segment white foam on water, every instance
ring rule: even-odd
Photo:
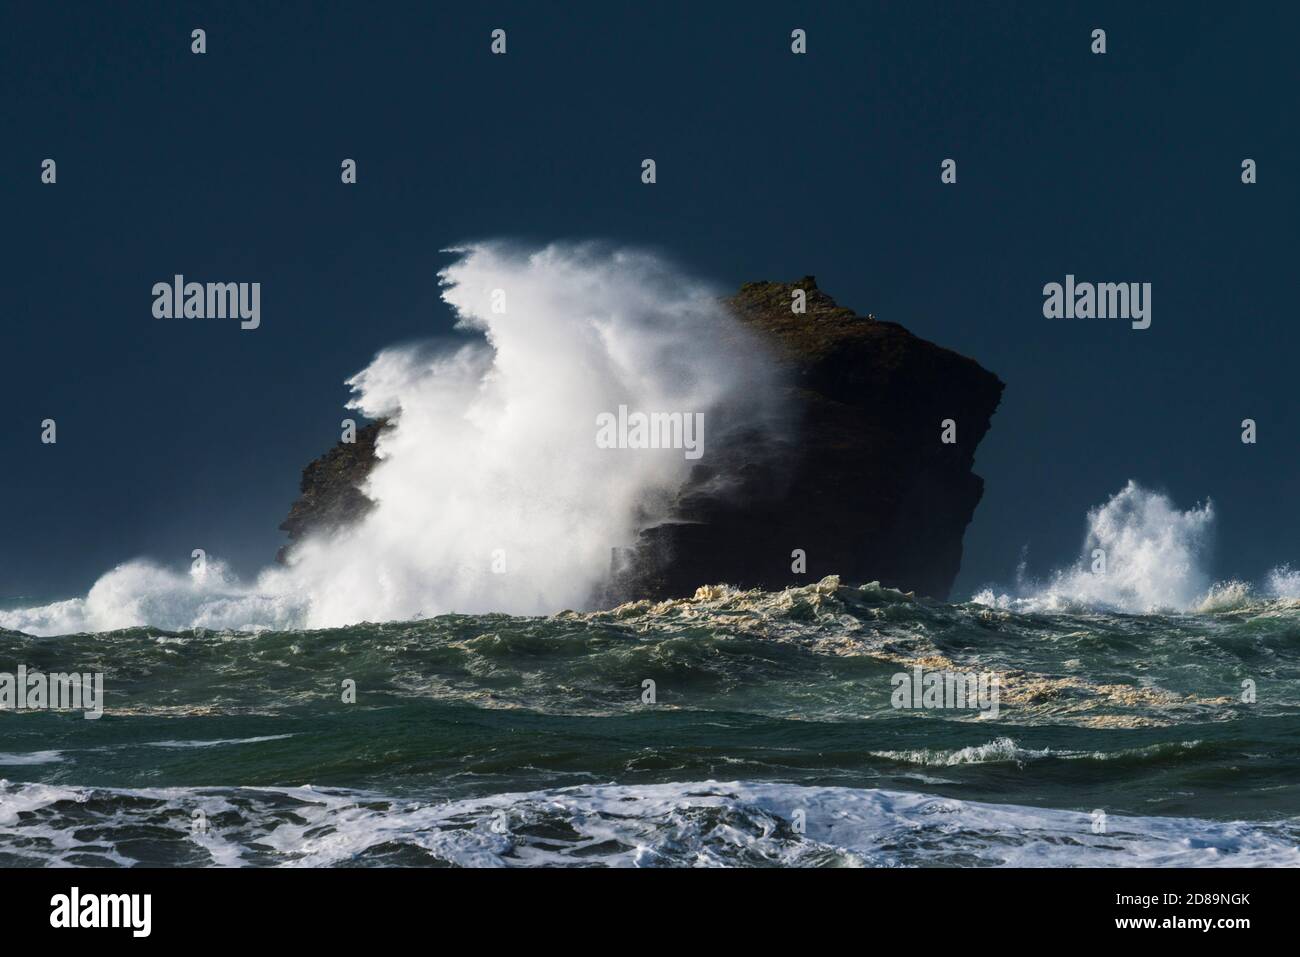
[[[51,750],[21,753],[0,753],[0,766],[19,766],[40,765],[54,763],[59,763],[65,760],[61,751]]]
[[[869,752],[873,756],[901,763],[938,767],[948,767],[966,764],[1023,763],[1052,755],[1050,750],[1024,749],[1009,737],[1002,737],[981,745],[964,747],[959,749],[919,749]]]
[[[1035,749],[1022,747],[1012,738],[1004,736],[983,744],[954,749],[918,749],[869,752],[873,756],[899,763],[930,767],[951,767],[962,765],[1013,763],[1019,765],[1046,759],[1063,760],[1088,760],[1103,761],[1130,758],[1153,757],[1194,750],[1202,745],[1199,740],[1160,743],[1146,746],[1115,751],[1077,751],[1045,748]]]
[[[287,789],[250,788],[86,789],[0,783],[0,851],[30,863],[58,864],[71,855],[94,853],[121,861],[130,857],[112,845],[114,829],[135,840],[142,815],[155,827],[172,827],[172,840],[198,846],[213,865],[335,866],[406,848],[418,864],[440,862],[479,867],[576,866],[937,866],[942,865],[1135,867],[1300,866],[1300,819],[1266,823],[1109,814],[1099,834],[1092,813],[966,801],[901,791],[714,781],[652,785],[577,787],[441,802],[399,800],[361,792],[307,787]],[[93,849],[83,845],[75,830],[57,826],[70,803],[98,813]],[[209,829],[196,834],[189,821],[196,808],[205,813]]]
[[[169,740],[143,743],[148,746],[171,749],[195,749],[240,744],[258,743],[288,739],[297,736],[291,733],[270,735],[236,739],[196,740]]]

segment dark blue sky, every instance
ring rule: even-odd
[[[1085,512],[1134,477],[1188,505],[1209,495],[1219,507],[1216,573],[1252,578],[1300,554],[1296,304],[1298,15],[1294,4],[677,4],[351,4],[135,4],[5,4],[0,32],[0,178],[5,225],[3,345],[8,400],[0,425],[0,597],[74,595],[115,563],[143,554],[180,568],[198,546],[249,574],[273,557],[302,466],[336,440],[347,378],[381,346],[445,331],[452,319],[436,293],[442,246],[473,237],[601,238],[662,249],[691,270],[726,285],[813,274],[834,297],[975,358],[1008,383],[1003,405],[977,458],[988,492],[969,532],[958,597],[985,580],[1010,580],[1023,545],[1039,573],[1078,553]],[[196,279],[262,282],[262,328],[152,319],[150,286],[179,272]],[[1070,272],[1085,280],[1153,282],[1153,327],[1138,333],[1119,322],[1044,320],[1041,286]],[[359,160],[359,185],[339,184],[342,158]],[[1241,418],[1259,420],[1259,445],[1240,444]],[[508,55],[488,54],[492,28],[508,30]],[[789,53],[791,28],[808,30],[809,54]],[[958,185],[940,185],[939,162],[958,159]],[[39,444],[40,421],[58,420],[58,445]],[[1240,184],[1242,158],[1258,160],[1259,184]],[[43,158],[58,160],[57,186],[38,182]],[[658,160],[658,184],[640,184],[640,160]],[[1108,30],[1108,54],[1089,53],[1092,28]],[[208,30],[208,54],[190,54],[192,28]]]

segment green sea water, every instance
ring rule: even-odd
[[[103,672],[105,713],[96,721],[72,711],[0,711],[0,865],[627,865],[951,865],[1300,864],[1300,600],[1249,598],[1195,614],[1145,615],[1019,611],[977,603],[945,604],[833,579],[776,593],[704,590],[693,600],[542,617],[462,615],[316,631],[231,632],[142,628],[45,638],[0,631],[0,671]],[[895,708],[895,676],[917,669],[995,675],[998,711]]]

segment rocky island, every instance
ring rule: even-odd
[[[790,411],[789,437],[775,449],[770,442],[730,439],[707,464],[698,464],[677,497],[672,520],[646,525],[632,548],[612,549],[609,579],[592,599],[592,606],[606,606],[630,599],[690,596],[699,585],[721,583],[772,590],[838,573],[845,582],[872,581],[941,599],[947,598],[961,563],[963,535],[983,494],[983,480],[973,472],[975,451],[988,430],[1005,385],[974,361],[917,337],[898,324],[860,315],[839,305],[808,276],[794,283],[752,282],[726,301],[745,329],[767,347],[782,373],[783,407]],[[375,441],[386,424],[380,420],[358,431],[355,444],[340,444],[304,469],[300,495],[281,527],[293,543],[312,531],[356,521],[371,504],[360,489],[375,461]],[[805,312],[790,308],[796,290],[804,291]]]

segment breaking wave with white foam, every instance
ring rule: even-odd
[[[140,559],[104,574],[84,597],[33,608],[0,611],[0,627],[43,635],[143,626],[251,629],[349,625],[363,621],[406,620],[449,612],[544,613],[585,606],[609,569],[610,549],[631,545],[640,528],[668,516],[672,499],[695,464],[679,449],[610,450],[596,445],[597,416],[625,406],[634,411],[703,415],[705,451],[725,442],[728,423],[761,433],[780,430],[773,366],[760,346],[726,310],[717,291],[651,253],[589,244],[556,244],[530,251],[492,242],[456,249],[460,259],[440,272],[444,299],[459,317],[460,341],[387,348],[351,380],[351,408],[371,418],[388,418],[365,490],[376,506],[352,527],[320,533],[293,548],[287,567],[269,567],[253,583],[239,582],[216,561],[188,576]]]
[[[1211,500],[1182,511],[1166,495],[1143,488],[1131,479],[1118,493],[1087,514],[1087,534],[1080,558],[1072,565],[1056,570],[1045,582],[1021,581],[1010,591],[988,587],[971,597],[975,603],[1026,613],[1062,613],[1096,611],[1131,614],[1226,611],[1268,598],[1300,598],[1300,575],[1285,566],[1274,569],[1261,590],[1241,581],[1214,582],[1208,570],[1216,511]]]

